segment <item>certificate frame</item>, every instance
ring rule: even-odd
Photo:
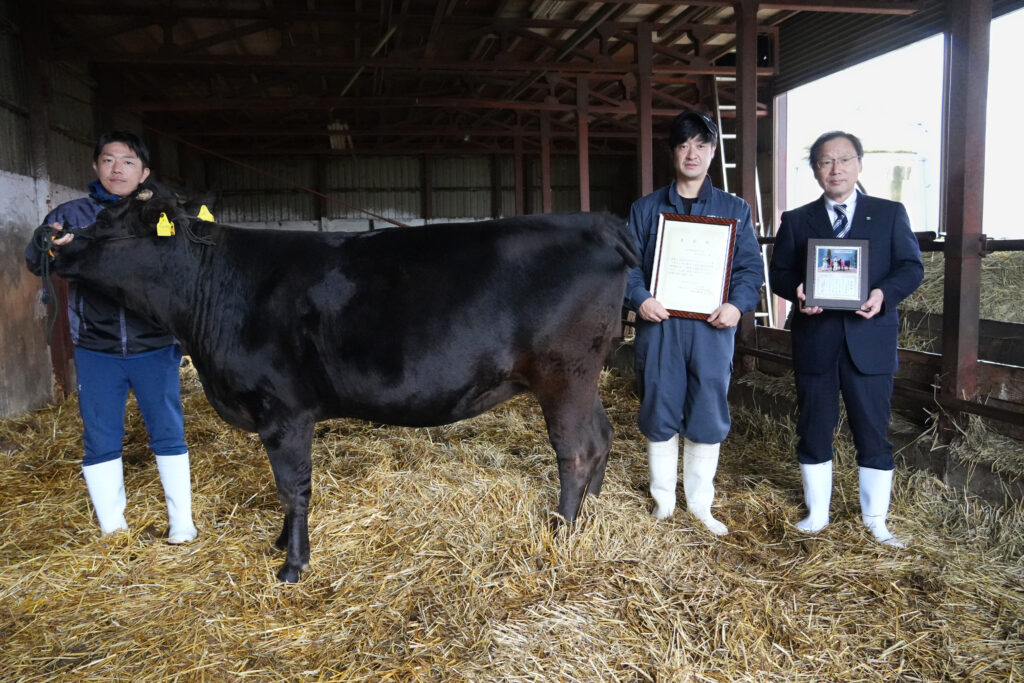
[[[651,281],[651,293],[668,311],[671,317],[707,320],[714,311],[728,300],[729,289],[738,223],[738,219],[661,213],[658,224],[655,255]]]
[[[860,310],[861,305],[867,300],[869,292],[868,272],[869,266],[869,241],[861,239],[832,239],[810,238],[807,243],[807,253],[804,306],[840,310]]]

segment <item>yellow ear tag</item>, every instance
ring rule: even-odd
[[[214,222],[214,217],[205,204],[202,205],[197,217],[203,221]]]
[[[175,232],[174,224],[168,218],[165,213],[161,213],[157,226],[157,236],[168,237],[173,236]]]

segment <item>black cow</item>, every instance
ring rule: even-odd
[[[309,564],[308,509],[311,491],[311,450],[315,422],[332,417],[354,417],[381,423],[418,427],[445,424],[480,414],[523,391],[532,391],[539,401],[557,457],[560,481],[559,515],[573,522],[586,492],[600,493],[613,433],[598,394],[599,374],[620,321],[627,268],[637,264],[636,249],[622,221],[606,214],[539,215],[481,222],[392,229],[356,234],[244,229],[192,219],[169,194],[159,188],[150,199],[144,189],[101,213],[96,222],[58,250],[53,270],[67,279],[83,281],[166,326],[190,354],[212,407],[230,424],[259,434],[269,457],[285,516],[277,546],[288,551],[278,579],[294,583]],[[174,236],[159,236],[156,227],[162,212],[175,224]]]

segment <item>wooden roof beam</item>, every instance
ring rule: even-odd
[[[379,125],[365,128],[349,127],[343,134],[356,138],[373,137],[453,137],[461,138],[467,135],[483,137],[508,138],[536,135],[536,131],[521,127],[506,127],[498,125],[487,128],[477,128],[469,130],[460,125],[429,125],[425,126],[407,125],[400,126]],[[182,127],[178,122],[176,131],[167,126],[160,126],[164,130],[190,139],[244,137],[270,138],[275,137],[291,137],[302,138],[334,135],[325,125],[316,125],[260,127],[235,127],[229,126],[213,129],[193,127]],[[591,127],[590,137],[612,139],[635,140],[636,132],[628,130],[612,130]],[[552,126],[551,137],[576,138],[577,132],[573,126],[562,127]]]
[[[97,3],[85,0],[71,1],[56,0],[48,5],[51,12],[105,16],[138,16],[155,17],[157,21],[196,18],[242,19],[262,19],[300,21],[373,22],[380,18],[374,14],[320,8],[303,10],[276,6],[254,9],[202,6],[183,7],[179,6],[114,2]],[[913,14],[922,8],[923,0],[761,0],[758,8],[826,12],[902,15]],[[523,19],[485,15],[476,16],[453,14],[445,21],[465,23],[491,23],[506,22],[553,28],[577,28],[585,22],[566,20]],[[666,6],[679,4],[678,0],[604,0],[604,5],[645,5]],[[736,0],[688,0],[687,5],[702,7],[732,7]],[[409,14],[401,16],[401,23],[430,24],[433,14]]]
[[[904,15],[913,14],[921,9],[923,4],[921,0],[776,0],[762,0],[757,4],[760,9],[794,9],[805,11]],[[604,4],[633,5],[675,5],[680,4],[675,0],[604,0]],[[690,6],[707,7],[730,7],[736,4],[735,0],[689,0],[685,3]]]
[[[545,102],[516,100],[443,97],[283,97],[266,99],[248,98],[199,98],[191,99],[177,98],[155,101],[122,102],[119,106],[125,110],[137,112],[204,112],[230,110],[255,112],[288,110],[299,111],[319,111],[333,109],[400,109],[435,108],[459,110],[483,109],[488,110],[517,110],[526,112],[547,111],[576,111],[575,103]],[[589,111],[593,114],[631,115],[637,113],[634,102],[624,102],[618,106],[592,105]],[[679,111],[672,110],[654,110],[656,115],[674,116]]]
[[[223,43],[266,31],[278,29],[278,25],[269,21],[255,21],[250,23],[200,39],[174,46],[174,51],[181,54],[203,50]]]
[[[293,69],[311,70],[316,69],[336,70],[363,66],[367,68],[404,69],[419,71],[502,72],[550,73],[565,75],[621,75],[632,72],[636,69],[632,64],[607,62],[566,62],[439,60],[426,60],[414,57],[382,57],[365,59],[283,55],[273,56],[251,55],[229,55],[207,56],[152,53],[148,54],[78,53],[54,56],[55,60],[75,58],[97,64],[131,65],[138,69],[149,66],[171,66],[179,68],[254,69],[284,70]],[[679,64],[666,65],[655,64],[655,72],[696,75],[731,74],[732,68],[701,67],[697,68],[688,67],[681,68]],[[773,75],[772,69],[759,70],[760,75]]]

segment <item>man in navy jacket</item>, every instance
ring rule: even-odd
[[[83,475],[102,532],[106,534],[129,528],[125,519],[126,497],[121,456],[126,402],[129,390],[133,391],[150,436],[150,446],[155,455],[168,509],[169,526],[168,543],[181,544],[193,540],[198,533],[192,519],[189,453],[185,441],[179,372],[182,351],[170,333],[153,322],[83,284],[70,283],[67,309],[73,345],[83,430]],[[98,179],[89,184],[90,195],[61,204],[44,218],[44,223],[60,230],[69,230],[54,242],[59,246],[71,240],[77,230],[92,225],[100,211],[134,192],[150,176],[148,147],[137,135],[124,131],[109,131],[102,134],[95,145],[93,167]],[[38,276],[41,271],[34,243],[26,249],[27,267]]]
[[[720,446],[731,426],[728,398],[736,326],[743,314],[755,310],[764,276],[760,250],[753,228],[750,207],[744,200],[713,187],[707,173],[717,147],[718,129],[708,116],[689,109],[676,116],[668,131],[676,180],[633,203],[629,220],[641,257],[641,265],[631,270],[627,284],[626,305],[637,312],[635,355],[637,381],[641,396],[639,427],[648,440],[650,491],[656,503],[652,514],[661,520],[672,515],[675,510],[679,439],[683,435],[683,479],[687,509],[714,534],[726,534],[727,527],[710,515]],[[659,213],[729,218],[738,221],[728,299],[705,320],[670,317],[666,307],[650,293]]]
[[[858,137],[838,130],[822,134],[810,149],[810,164],[824,193],[820,199],[783,214],[768,275],[773,292],[794,303],[791,328],[792,352],[799,413],[797,453],[809,515],[795,525],[804,532],[816,533],[828,524],[832,485],[833,436],[839,420],[839,394],[843,396],[856,449],[862,519],[877,541],[896,547],[904,546],[886,527],[895,464],[888,433],[893,376],[897,366],[898,304],[921,284],[924,275],[920,251],[903,204],[858,193],[856,183],[862,168],[863,147]],[[804,305],[807,244],[808,238],[868,239],[868,297],[856,311],[830,310]]]

